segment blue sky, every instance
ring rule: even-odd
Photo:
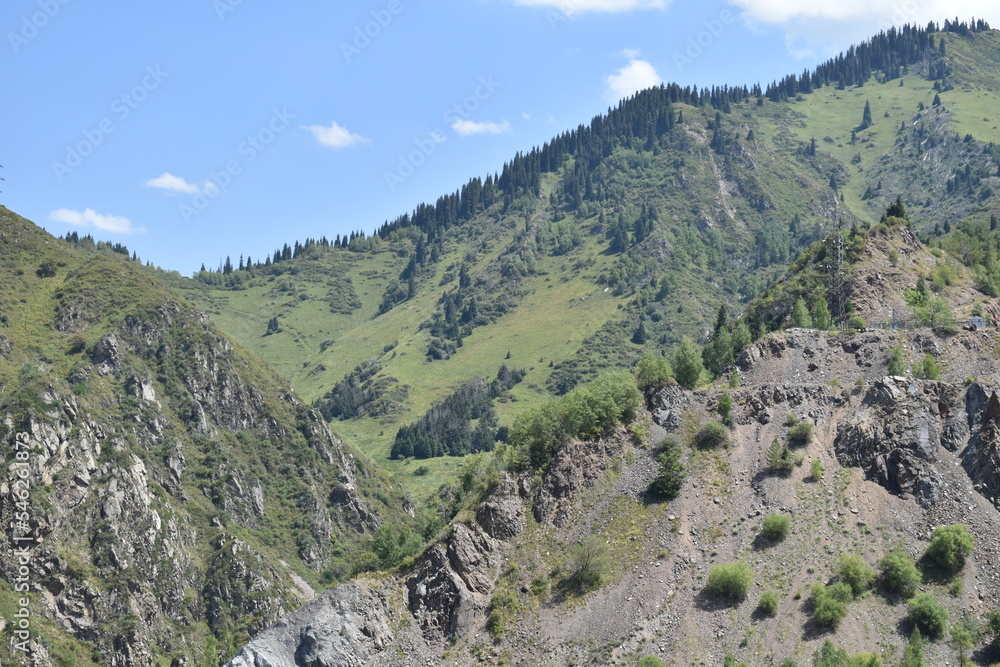
[[[74,230],[123,243],[154,264],[187,273],[241,254],[261,259],[286,241],[366,230],[460,186],[471,177],[499,171],[506,159],[601,113],[621,97],[663,80],[689,85],[764,83],[818,62],[889,25],[976,15],[1000,27],[1000,11],[984,0],[878,0],[824,4],[784,0],[723,0],[698,3],[661,0],[386,0],[274,3],[257,0],[175,0],[171,3],[107,1],[97,6],[77,0],[7,0],[0,12],[0,75],[5,99],[0,108],[0,162],[4,178],[0,202],[58,235]]]

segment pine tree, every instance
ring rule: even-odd
[[[813,323],[807,307],[803,298],[800,296],[794,304],[792,314],[793,326],[801,328],[812,328]]]
[[[272,335],[280,332],[281,330],[279,322],[277,316],[272,317],[268,324],[267,329],[266,335]]]
[[[825,298],[821,296],[817,300],[813,308],[813,321],[814,327],[820,330],[828,330],[831,325],[831,318],[827,302]]]
[[[867,99],[863,113],[863,119],[861,125],[861,129],[866,129],[871,126],[873,122],[872,117],[872,113],[870,103]]]
[[[936,93],[933,99],[932,103],[932,107],[937,107],[941,105],[941,100],[940,95]]]

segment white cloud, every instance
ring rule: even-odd
[[[467,120],[456,120],[452,125],[452,129],[461,136],[468,136],[478,134],[499,134],[508,132],[512,129],[509,122],[505,120],[499,123],[490,121],[478,122]]]
[[[144,182],[143,186],[156,188],[172,192],[176,192],[186,194],[197,194],[202,190],[198,185],[188,182],[183,178],[165,172],[156,178],[149,179]]]
[[[620,51],[620,55],[630,60],[635,59],[641,54],[641,50],[637,48],[625,48]]]
[[[668,3],[664,0],[515,0],[516,4],[524,6],[537,6],[554,8],[569,16],[577,13],[590,11],[599,12],[616,13],[625,12],[637,9],[664,9]]]
[[[530,121],[532,117],[532,112],[522,112],[522,118],[525,120]]]
[[[344,148],[360,144],[371,144],[370,140],[362,135],[351,132],[334,121],[329,126],[313,125],[307,126],[303,125],[299,127],[313,134],[314,138],[322,145],[334,148]]]
[[[126,217],[99,214],[88,208],[83,211],[64,209],[59,209],[51,212],[49,216],[50,220],[78,226],[92,226],[98,229],[114,233],[126,234],[141,233],[147,230],[143,227],[135,227]]]
[[[662,80],[653,65],[647,61],[634,59],[615,73],[605,77],[606,91],[607,97],[613,102],[629,96],[638,91],[660,85]]]
[[[785,31],[785,42],[790,53],[796,57],[831,56],[844,50],[850,45],[870,37],[882,30],[908,23],[924,26],[931,20],[941,23],[945,17],[959,16],[964,21],[973,16],[995,22],[999,19],[995,0],[844,0],[840,2],[805,2],[801,0],[728,0],[730,4],[742,10],[742,17],[751,24],[763,24],[781,26]]]

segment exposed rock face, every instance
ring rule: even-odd
[[[435,655],[446,640],[461,637],[483,620],[510,541],[524,529],[525,515],[522,499],[529,492],[526,483],[505,475],[481,504],[476,523],[455,523],[449,535],[428,549],[407,574],[404,583],[389,579],[380,588],[376,584],[352,582],[335,587],[258,635],[229,662],[230,667],[321,667],[402,664],[423,664],[423,655]],[[391,662],[392,645],[407,645],[402,663]],[[405,604],[405,611],[387,603],[389,599],[401,599]],[[394,632],[393,627],[412,628]]]
[[[383,598],[366,585],[352,582],[334,588],[293,614],[283,619],[260,634],[228,663],[231,667],[358,667],[369,664],[368,659],[384,649],[394,637],[389,626],[390,613]]]

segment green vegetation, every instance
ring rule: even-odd
[[[748,667],[747,663],[743,662],[737,661],[736,657],[731,653],[727,653],[724,657],[724,662],[723,667]]]
[[[665,663],[656,656],[649,655],[640,659],[637,667],[665,667]]]
[[[879,655],[868,653],[850,655],[843,649],[837,647],[827,638],[818,652],[814,653],[813,660],[814,667],[885,667]]]
[[[915,628],[912,632],[909,640],[904,650],[900,667],[929,667],[925,650],[924,641],[919,628]]]
[[[758,607],[758,611],[762,616],[773,617],[776,615],[778,608],[778,597],[776,593],[772,591],[766,591],[761,597]]]
[[[710,421],[701,426],[695,434],[694,439],[694,445],[701,449],[714,449],[728,447],[730,443],[730,436],[729,431],[723,424],[714,421]]]
[[[793,453],[787,445],[781,443],[778,438],[775,438],[765,453],[765,457],[770,471],[781,476],[786,477],[790,475],[795,466],[800,463],[800,459],[797,455]]]
[[[918,368],[915,369],[915,375],[919,378],[929,380],[939,380],[942,368],[931,354],[925,354]]]
[[[675,347],[672,354],[672,364],[676,381],[682,386],[688,389],[693,389],[700,383],[701,375],[704,369],[701,352],[695,343],[690,338],[684,337]]]
[[[883,586],[889,593],[899,596],[905,600],[913,597],[921,580],[920,574],[914,562],[901,552],[893,551],[884,556],[879,562],[880,579]]]
[[[825,472],[823,465],[819,459],[813,459],[810,465],[810,475],[814,482],[819,482],[823,479]]]
[[[948,526],[938,526],[933,531],[930,544],[925,553],[925,560],[947,576],[957,573],[964,566],[965,560],[972,552],[974,544],[974,538],[967,526],[960,524],[955,524]]]
[[[706,591],[713,596],[725,598],[732,602],[737,603],[745,599],[753,582],[753,573],[748,563],[740,562],[716,565],[709,572],[706,587]]]
[[[908,619],[923,635],[932,639],[937,639],[943,637],[947,628],[948,612],[930,593],[921,593],[912,599],[908,604]]]
[[[787,537],[790,530],[791,519],[788,515],[774,514],[766,516],[762,524],[760,534],[763,538],[775,542],[783,540]]]
[[[905,364],[902,348],[898,346],[891,349],[887,370],[888,375],[893,376],[905,376]]]
[[[657,459],[660,469],[659,473],[650,484],[649,491],[654,496],[669,500],[674,498],[678,495],[686,476],[686,469],[681,460],[682,453],[680,446],[674,438],[668,437],[662,442]]]
[[[717,411],[723,423],[728,426],[731,425],[732,420],[731,415],[733,404],[732,398],[728,392],[723,392],[723,393],[719,400]]]
[[[791,427],[788,434],[790,442],[798,446],[803,446],[808,444],[812,441],[814,427],[812,423],[805,421],[800,421]]]
[[[394,459],[412,457],[422,459],[446,455],[456,456],[485,451],[492,451],[498,438],[497,418],[492,403],[504,395],[524,378],[525,372],[502,365],[493,381],[478,380],[468,383],[439,403],[434,404],[428,412],[416,423],[398,429],[390,455]]]
[[[626,373],[610,373],[558,399],[552,400],[521,415],[510,429],[509,442],[514,449],[522,453],[525,461],[536,467],[541,467],[564,442],[573,437],[586,438],[595,436],[630,418],[641,403],[641,396],[631,375]]]
[[[571,548],[567,569],[569,573],[566,581],[571,589],[581,594],[600,587],[605,583],[611,567],[608,557],[608,551],[603,541],[593,535],[587,537]]]
[[[863,559],[855,555],[845,553],[839,558],[837,566],[837,573],[841,581],[849,585],[854,597],[858,597],[870,588],[875,578],[875,573],[866,564]]]
[[[812,585],[810,592],[810,600],[813,621],[821,627],[835,630],[846,614],[846,603],[853,600],[853,594],[850,586],[843,582],[838,582],[828,586],[817,583]]]
[[[637,364],[635,369],[636,383],[639,389],[644,392],[651,388],[662,386],[667,384],[672,380],[672,376],[670,366],[666,359],[662,356],[649,353],[643,356]]]

